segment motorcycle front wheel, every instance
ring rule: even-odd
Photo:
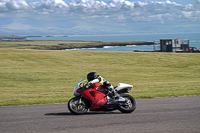
[[[135,99],[131,96],[127,94],[121,94],[121,98],[122,97],[126,99],[126,102],[120,104],[119,106],[119,110],[123,113],[129,113],[133,112],[136,108],[136,103]]]
[[[68,103],[68,108],[71,113],[77,115],[85,114],[88,110],[88,106],[87,102],[79,97],[75,97],[71,99],[70,100]]]

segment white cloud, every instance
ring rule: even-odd
[[[12,10],[10,11],[15,10],[20,10],[27,9],[29,7],[28,3],[24,0],[4,0],[0,1],[0,11],[9,11]]]
[[[114,15],[117,14],[115,13],[122,15],[123,13],[123,19],[125,19],[131,17],[134,19],[134,17],[137,18],[141,17],[140,21],[141,20],[145,21],[146,20],[141,18],[147,18],[147,21],[154,21],[157,15],[159,20],[161,17],[168,13],[173,14],[174,18],[175,17],[182,15],[182,18],[189,19],[187,18],[195,17],[199,17],[197,13],[194,13],[198,16],[191,15],[192,13],[200,10],[193,5],[189,4],[190,5],[183,6],[174,2],[167,0],[164,2],[154,1],[156,2],[150,1],[152,2],[145,2],[141,1],[133,2],[125,0],[113,0],[107,3],[103,2],[104,1],[86,0],[82,0],[77,2],[75,1],[68,3],[62,0],[43,0],[39,2],[28,3],[24,0],[3,0],[1,1],[0,2],[0,13],[10,12],[15,11],[15,12],[19,10],[24,12],[25,15],[27,13],[38,14],[36,13],[45,15],[50,14],[54,15],[59,13],[61,15],[60,16],[68,14],[73,13],[77,13],[77,16],[84,14],[87,19],[87,15],[92,15],[101,17],[106,14],[110,16],[111,17],[116,16],[116,18],[120,18],[121,20],[121,17]],[[199,0],[197,0],[196,5],[199,5]],[[152,20],[149,19],[152,18]],[[66,12],[61,12],[64,11]]]
[[[12,26],[8,24],[6,25],[0,26],[0,28],[14,29],[17,30],[15,26],[19,25],[24,22],[20,22],[16,23],[15,19],[24,18],[31,19],[36,21],[47,22],[47,23],[52,22],[61,21],[66,22],[66,26],[69,22],[72,23],[76,23],[78,28],[81,23],[86,20],[94,24],[93,22],[102,23],[111,23],[111,25],[126,25],[127,27],[137,23],[148,22],[164,24],[169,23],[184,22],[188,22],[192,21],[198,23],[200,22],[200,0],[196,0],[196,4],[194,5],[190,4],[186,5],[182,5],[171,1],[170,0],[162,1],[139,0],[133,3],[131,0],[112,0],[109,2],[90,0],[81,0],[77,1],[73,0],[67,4],[64,0],[42,0],[38,2],[29,2],[25,0],[0,0],[0,19],[8,15],[10,19],[13,19]],[[31,26],[25,22],[25,29],[31,29]],[[95,24],[96,27],[99,24]],[[52,26],[55,27],[56,25]]]

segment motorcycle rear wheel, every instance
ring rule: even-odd
[[[133,112],[136,108],[136,103],[135,99],[131,96],[127,94],[121,94],[121,98],[122,97],[126,99],[126,102],[121,104],[120,106],[119,104],[119,110],[123,113],[129,113]]]
[[[68,108],[71,113],[77,115],[85,114],[88,110],[88,106],[87,102],[84,101],[86,100],[81,99],[80,101],[80,97],[75,97],[71,99],[70,100],[68,103]]]

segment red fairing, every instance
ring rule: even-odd
[[[80,92],[83,97],[91,101],[92,101],[92,103],[90,107],[90,111],[94,111],[94,110],[98,109],[104,105],[107,101],[105,94],[100,91],[99,89],[101,88],[101,90],[103,89],[105,90],[101,84],[96,84],[89,86],[89,89],[85,90],[84,90]]]

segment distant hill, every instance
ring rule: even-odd
[[[3,39],[25,39],[27,37],[23,36],[14,36],[16,35],[8,36],[0,35],[0,40]]]

